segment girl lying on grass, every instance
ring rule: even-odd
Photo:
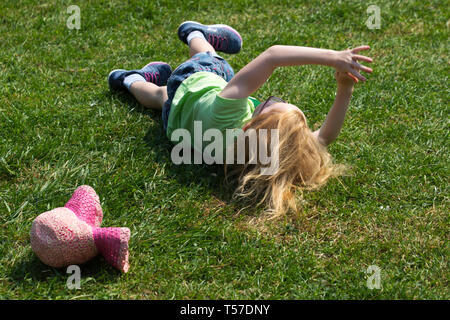
[[[335,140],[341,129],[355,84],[366,79],[359,71],[371,73],[372,69],[362,65],[357,61],[372,62],[371,58],[358,54],[370,47],[364,46],[342,51],[338,51],[304,47],[275,45],[269,48],[248,64],[235,75],[231,67],[216,51],[232,54],[238,53],[242,46],[242,38],[236,30],[227,25],[204,25],[189,20],[178,27],[178,38],[189,46],[190,59],[183,63],[173,72],[168,64],[161,62],[153,62],[138,70],[112,70],[107,79],[112,90],[128,90],[143,106],[162,111],[163,126],[170,140],[174,131],[181,128],[188,130],[194,137],[195,125],[200,120],[202,132],[214,128],[223,132],[228,129],[242,128],[243,132],[253,129],[257,132],[265,129],[268,135],[264,143],[270,144],[272,129],[278,129],[277,158],[277,170],[271,174],[262,174],[263,164],[259,161],[254,162],[247,143],[245,147],[245,163],[238,165],[225,160],[225,166],[233,164],[238,184],[235,194],[265,205],[274,216],[280,216],[291,210],[297,211],[295,190],[314,189],[324,185],[330,177],[338,175],[340,166],[334,165],[325,147]],[[265,83],[277,67],[294,66],[307,64],[327,65],[336,69],[337,93],[334,103],[320,129],[313,132],[308,126],[306,116],[298,107],[273,96],[260,103],[250,96]],[[204,145],[199,146],[192,142],[191,147],[202,149]],[[224,146],[224,154],[231,149]]]

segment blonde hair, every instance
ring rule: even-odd
[[[233,197],[249,200],[251,206],[264,204],[268,213],[274,218],[281,216],[291,210],[297,213],[298,209],[297,200],[295,196],[296,191],[310,190],[318,188],[325,184],[330,177],[339,175],[344,167],[334,165],[326,147],[321,144],[308,127],[302,114],[294,110],[281,112],[274,110],[254,117],[247,125],[248,129],[254,129],[259,137],[259,130],[266,129],[268,137],[266,144],[270,144],[270,129],[278,129],[278,170],[272,175],[262,175],[260,170],[264,167],[259,161],[255,164],[249,163],[250,155],[247,141],[245,148],[245,163],[241,165],[233,165],[232,170],[228,174],[227,163],[225,167],[226,177],[232,176],[237,178],[238,185]],[[237,150],[236,140],[234,144],[235,151]],[[235,152],[235,160],[238,153]]]

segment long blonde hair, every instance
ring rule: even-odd
[[[260,129],[265,129],[268,134],[267,144],[270,144],[270,129],[278,129],[278,169],[274,174],[268,175],[261,174],[262,165],[259,161],[255,164],[249,162],[250,156],[247,142],[245,148],[245,163],[240,165],[233,164],[230,172],[226,169],[231,164],[225,165],[226,178],[231,176],[236,177],[238,185],[233,197],[249,200],[252,206],[264,204],[267,212],[271,214],[271,218],[279,217],[291,210],[297,213],[298,209],[297,200],[295,196],[296,191],[316,189],[325,184],[330,177],[340,175],[343,166],[334,165],[326,147],[319,142],[307,125],[301,113],[294,110],[282,112],[274,110],[257,116],[251,119],[247,126],[247,130],[254,129],[258,134]],[[236,140],[234,144],[235,151],[237,151]]]

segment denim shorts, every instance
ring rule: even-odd
[[[165,132],[167,129],[168,121],[172,102],[176,91],[182,82],[190,76],[197,72],[211,72],[221,77],[226,81],[229,82],[234,75],[234,72],[232,68],[225,59],[214,53],[208,52],[201,52],[191,57],[190,59],[183,63],[175,69],[169,78],[167,84],[167,89],[168,99],[165,103],[162,110],[162,118],[164,130]]]

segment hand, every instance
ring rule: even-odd
[[[335,73],[335,77],[338,84],[347,87],[353,87],[356,81],[354,80],[356,79],[347,73],[336,71]]]
[[[373,71],[372,69],[362,65],[357,61],[363,61],[371,63],[373,60],[369,57],[357,54],[361,51],[370,49],[370,46],[360,46],[353,49],[349,49],[341,51],[336,52],[334,63],[335,70],[339,73],[343,73],[352,79],[356,84],[359,80],[363,81],[367,81],[365,77],[361,75],[359,71],[363,71],[369,73]],[[339,74],[339,78],[344,80],[346,78],[342,78]],[[339,82],[338,78],[336,78],[338,81]]]

